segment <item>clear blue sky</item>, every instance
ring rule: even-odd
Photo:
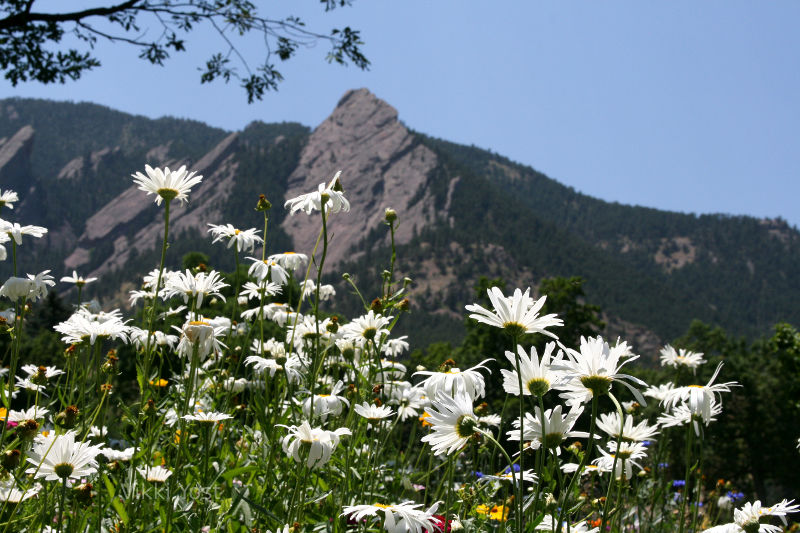
[[[299,122],[314,127],[326,117],[346,90],[365,86],[399,110],[401,120],[415,130],[452,141],[480,146],[531,166],[580,191],[608,200],[695,213],[715,212],[784,218],[800,226],[800,55],[800,2],[705,1],[687,0],[663,3],[633,1],[548,3],[499,0],[491,3],[462,0],[354,0],[353,6],[325,13],[316,0],[273,1],[279,11],[272,16],[301,15],[314,30],[349,25],[362,31],[365,52],[374,66],[367,72],[325,64],[326,46],[301,51],[298,57],[278,67],[286,78],[279,91],[250,106],[240,88],[228,84],[200,85],[198,67],[219,44],[204,29],[188,42],[190,53],[175,56],[163,69],[138,60],[136,50],[120,45],[99,47],[103,67],[66,86],[11,85],[0,81],[0,97],[25,96],[101,103],[120,110],[154,117],[169,115],[197,119],[229,130],[240,129],[252,120]],[[243,48],[255,64],[261,47],[250,41]]]

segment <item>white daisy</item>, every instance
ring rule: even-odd
[[[550,531],[554,533],[564,533],[568,531],[575,533],[596,533],[601,529],[597,527],[590,529],[588,524],[584,521],[582,521],[567,527],[568,524],[557,525],[558,517],[551,515],[545,515],[542,521],[534,528],[539,531]]]
[[[560,351],[554,359],[553,355],[556,345],[553,341],[546,345],[540,361],[535,347],[531,347],[530,355],[527,354],[522,346],[517,346],[520,370],[522,377],[523,395],[543,396],[560,377],[560,373],[552,369],[551,366],[560,364],[564,353]],[[519,378],[516,371],[501,370],[504,379],[503,384],[504,389],[508,394],[519,395]],[[517,364],[517,357],[513,352],[505,351],[506,357],[515,369]]]
[[[316,295],[316,285],[315,281],[311,279],[308,279],[303,282],[301,282],[300,287],[302,291],[302,298],[304,299]],[[326,301],[335,296],[336,292],[332,285],[324,284],[319,286],[319,297],[321,301]]]
[[[349,402],[344,396],[339,395],[345,389],[343,381],[338,381],[331,390],[330,394],[318,394],[305,399],[302,405],[303,414],[308,418],[314,418],[320,417],[323,423],[329,415],[337,416],[341,414],[345,405],[350,406]],[[313,403],[313,417],[311,415],[312,405]]]
[[[411,417],[415,417],[419,416],[419,411],[422,410],[427,403],[423,389],[417,386],[413,386],[408,382],[393,382],[393,386],[388,388],[391,398],[388,403],[397,406],[398,416],[402,422]]]
[[[700,365],[706,362],[703,358],[703,353],[692,352],[682,348],[678,350],[667,344],[660,352],[660,360],[662,366],[671,366],[675,368],[684,367],[690,368],[694,370]]]
[[[756,501],[752,503],[748,502],[742,507],[734,510],[734,522],[713,527],[705,530],[705,532],[720,533],[779,533],[784,529],[774,525],[760,523],[760,518],[766,516],[777,516],[786,524],[785,514],[798,512],[800,505],[791,505],[795,500],[789,501],[785,499],[780,502],[770,507],[762,507],[760,501]]]
[[[452,395],[442,392],[438,393],[427,412],[426,421],[432,425],[432,431],[428,434],[423,436],[421,440],[430,444],[435,455],[440,455],[444,453],[449,455],[461,449],[476,432],[478,422],[473,410],[471,397],[464,390],[458,390]]]
[[[101,450],[101,454],[104,455],[109,462],[113,462],[116,461],[121,462],[125,462],[131,460],[137,449],[133,447],[129,447],[123,450],[117,450],[109,448],[105,448]]]
[[[714,373],[706,385],[691,385],[674,389],[661,402],[669,408],[675,406],[678,401],[686,402],[692,414],[701,416],[704,422],[708,423],[712,415],[712,404],[719,401],[719,395],[723,392],[730,392],[730,386],[739,386],[738,382],[730,382],[715,384],[713,383],[722,369],[723,364],[721,361],[716,368]]]
[[[700,431],[698,422],[701,421],[707,426],[712,422],[716,420],[716,416],[722,413],[722,405],[713,398],[709,408],[709,415],[706,419],[697,413],[696,415],[686,403],[680,404],[673,408],[670,413],[663,414],[657,419],[658,424],[663,427],[672,427],[685,425],[692,423],[696,433],[699,437]]]
[[[179,340],[178,336],[169,334],[159,331],[154,331],[150,336],[150,340],[151,346],[160,346],[174,349]],[[134,327],[129,327],[129,336],[130,342],[139,348],[147,346],[148,331]]]
[[[644,396],[651,397],[659,401],[660,402],[664,400],[675,387],[672,382],[668,382],[660,385],[654,385],[647,388],[643,393]]]
[[[128,292],[130,295],[129,299],[132,306],[136,305],[139,300],[151,300],[155,298],[156,294],[154,291],[140,290],[132,290]]]
[[[329,431],[322,428],[312,428],[307,421],[303,421],[300,426],[280,426],[289,429],[289,434],[282,439],[282,447],[285,453],[299,463],[305,458],[306,464],[310,469],[325,465],[330,459],[342,436],[352,434],[348,428],[339,428],[333,431]]]
[[[20,201],[17,193],[11,190],[7,190],[3,191],[0,188],[0,207],[8,207],[9,209],[13,209],[13,203]]]
[[[264,240],[257,235],[258,231],[255,227],[245,230],[240,230],[229,224],[222,225],[208,224],[212,228],[208,230],[215,238],[211,241],[214,243],[228,238],[228,243],[227,247],[230,248],[235,244],[238,251],[247,252],[253,252],[256,243],[260,243]]]
[[[27,274],[28,277],[31,282],[32,286],[28,299],[35,301],[45,297],[48,292],[48,287],[55,286],[55,282],[52,276],[49,275],[50,270],[45,270],[35,275]]]
[[[31,293],[32,285],[31,281],[27,278],[13,277],[9,277],[0,288],[0,295],[10,299],[10,300],[15,301],[26,298]]]
[[[201,317],[200,320],[187,322],[182,329],[172,326],[183,333],[177,347],[177,352],[184,357],[191,358],[193,354],[194,347],[197,346],[199,359],[203,361],[212,353],[218,353],[226,346],[218,339],[227,333],[227,328],[223,327],[215,327]]]
[[[263,281],[258,284],[251,282],[246,282],[243,286],[240,294],[248,299],[254,299],[260,302],[261,298],[274,296],[282,292],[281,286],[275,283]]]
[[[48,232],[47,228],[31,225],[22,226],[18,223],[13,223],[0,219],[0,232],[4,233],[18,245],[22,245],[22,235],[28,235],[37,238],[41,238]]]
[[[99,278],[94,277],[84,278],[78,274],[74,269],[72,276],[65,276],[60,279],[61,282],[72,283],[79,287],[82,287],[87,284],[95,281]]]
[[[328,185],[324,183],[319,184],[317,191],[310,193],[304,194],[286,201],[284,207],[290,209],[290,215],[294,215],[298,210],[310,215],[313,210],[321,210],[324,201],[326,213],[335,213],[341,211],[350,211],[350,205],[341,190],[339,179],[342,171],[338,171]]]
[[[248,366],[252,366],[255,373],[258,374],[269,373],[270,377],[274,377],[276,371],[282,368],[277,362],[276,360],[255,355],[251,355],[244,359],[244,364]]]
[[[379,422],[393,415],[394,413],[389,406],[379,406],[365,402],[364,403],[355,405],[354,408],[355,412],[372,423]]]
[[[188,421],[192,421],[202,423],[214,424],[226,420],[233,418],[232,416],[224,413],[216,412],[203,412],[194,414],[184,415],[182,418]]]
[[[340,331],[344,339],[352,340],[363,347],[367,341],[372,341],[378,344],[384,336],[388,336],[390,332],[386,327],[391,323],[393,317],[376,314],[373,310],[369,310],[367,314],[359,317],[341,327]]]
[[[260,284],[267,280],[280,285],[285,285],[289,278],[288,272],[274,260],[270,259],[263,260],[259,258],[251,257],[245,258],[253,262],[248,271],[248,275],[255,277]]]
[[[635,466],[640,470],[644,467],[636,461],[646,457],[646,448],[640,443],[634,443],[622,442],[618,453],[616,446],[616,441],[609,442],[609,452],[598,446],[601,456],[593,461],[602,471],[610,471],[614,468],[614,476],[618,479],[622,477],[624,472],[624,479],[630,480],[633,475],[633,466]]]
[[[202,176],[195,176],[195,172],[187,173],[185,165],[176,171],[171,171],[168,166],[163,170],[159,168],[154,169],[146,164],[145,169],[147,176],[143,175],[140,171],[132,175],[139,189],[147,193],[147,195],[154,194],[157,205],[161,205],[162,199],[169,201],[176,199],[184,203],[188,200],[188,194],[193,186],[199,184],[202,180]]]
[[[167,468],[161,466],[149,467],[146,466],[135,469],[149,482],[154,483],[164,483],[171,476],[173,472]]]
[[[567,359],[553,369],[563,372],[562,377],[556,388],[564,391],[559,397],[566,399],[568,404],[584,403],[592,399],[593,395],[601,395],[607,393],[610,389],[612,382],[617,382],[622,384],[630,390],[641,405],[646,405],[646,401],[638,390],[629,384],[628,381],[645,388],[647,384],[637,378],[619,372],[622,366],[638,358],[638,355],[633,355],[625,342],[619,342],[612,348],[600,335],[595,338],[581,338],[580,351],[566,349]]]
[[[654,439],[659,432],[657,426],[649,426],[645,419],[634,426],[632,416],[627,416],[624,420],[624,424],[622,430],[622,441],[640,442]],[[600,415],[596,422],[598,429],[602,430],[611,437],[615,439],[619,438],[620,430],[620,414],[615,411],[610,413],[604,413]]]
[[[0,482],[0,502],[4,502],[16,504],[26,500],[38,494],[42,487],[38,483],[31,487],[25,490],[20,490],[13,479],[8,479]]]
[[[425,389],[428,398],[435,398],[440,391],[451,396],[460,391],[465,392],[470,398],[474,399],[485,396],[485,380],[478,370],[487,370],[491,374],[491,370],[482,365],[493,359],[487,359],[475,366],[463,371],[456,367],[449,364],[453,360],[448,360],[442,367],[442,371],[419,371],[414,374],[429,376],[417,385]]]
[[[384,342],[382,349],[385,356],[392,358],[396,358],[400,356],[409,349],[409,344],[406,340],[409,336],[403,336],[393,339],[389,339]]]
[[[53,329],[63,334],[62,340],[69,344],[79,344],[87,340],[93,346],[97,339],[119,339],[127,342],[129,328],[121,319],[117,310],[110,313],[92,313],[84,308],[80,308],[65,321],[55,325]]]
[[[38,435],[26,460],[34,465],[26,470],[26,474],[33,474],[36,479],[43,478],[48,481],[54,481],[65,480],[69,478],[77,479],[88,476],[96,472],[97,468],[96,456],[100,453],[103,445],[91,445],[85,442],[75,442],[76,434],[73,430],[61,435],[57,435],[51,431],[48,436]]]
[[[26,364],[21,367],[21,370],[27,373],[29,378],[36,382],[46,383],[49,379],[65,373],[65,372],[55,367],[49,366],[38,366],[31,364]]]
[[[179,272],[169,276],[166,280],[165,284],[164,295],[165,299],[178,295],[183,297],[185,305],[191,296],[197,299],[196,304],[198,308],[202,305],[203,298],[209,296],[215,296],[221,298],[224,302],[225,298],[221,293],[221,290],[229,285],[223,281],[222,275],[216,271],[192,273],[188,269],[183,273]]]
[[[414,504],[411,500],[397,504],[386,505],[378,503],[371,505],[344,506],[342,516],[347,516],[358,524],[368,516],[378,516],[383,515],[383,529],[390,533],[421,533],[437,531],[441,530],[440,521],[434,516],[438,507],[438,502],[426,510],[419,509],[423,504]]]
[[[43,419],[49,412],[48,409],[37,406],[33,406],[23,411],[9,410],[6,421],[20,423],[30,420],[34,421]]]
[[[568,413],[562,415],[562,405],[557,406],[544,412],[544,429],[542,425],[542,415],[539,406],[535,406],[535,414],[525,413],[523,441],[532,441],[535,449],[542,445],[543,434],[545,447],[553,450],[560,455],[560,445],[566,438],[588,438],[589,434],[581,431],[573,431],[574,424],[585,409],[581,406],[573,406]],[[512,422],[516,430],[512,430],[507,433],[509,440],[520,441],[520,420],[516,419]]]
[[[583,476],[589,475],[593,473],[602,473],[610,471],[610,469],[604,469],[599,467],[601,466],[594,464],[586,464],[581,474]],[[561,465],[561,470],[565,473],[575,473],[580,465],[577,463],[565,463]]]
[[[526,470],[523,472],[516,471],[512,474],[511,469],[507,467],[505,471],[494,475],[484,474],[479,480],[494,481],[506,481],[512,483],[516,481],[516,483],[523,482],[530,482],[532,483],[537,481],[538,477],[533,470]]]
[[[304,254],[289,251],[282,253],[270,255],[269,260],[274,261],[287,271],[294,271],[306,265],[308,261],[308,257]],[[314,283],[312,279],[307,281]]]
[[[488,325],[501,328],[514,335],[520,335],[526,333],[541,333],[556,339],[558,337],[554,334],[544,329],[548,327],[562,326],[563,322],[553,314],[540,317],[539,313],[546,300],[546,295],[535,301],[530,297],[530,287],[524,293],[518,288],[511,297],[505,297],[499,287],[492,287],[486,290],[494,310],[489,310],[477,304],[466,305],[466,309],[471,312],[469,317]]]

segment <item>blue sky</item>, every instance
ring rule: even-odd
[[[331,27],[349,25],[362,31],[365,52],[374,65],[367,72],[325,64],[326,46],[301,50],[297,58],[278,66],[286,79],[277,93],[268,94],[263,101],[248,106],[241,88],[225,84],[200,85],[198,67],[220,44],[203,29],[188,40],[189,53],[177,55],[162,69],[138,60],[136,50],[120,45],[98,47],[103,67],[63,87],[0,82],[0,97],[24,96],[100,103],[120,110],[155,117],[166,115],[193,118],[234,131],[254,120],[299,122],[314,127],[328,115],[346,89],[366,87],[398,109],[401,120],[415,130],[452,141],[484,147],[535,168],[580,191],[606,200],[695,213],[716,212],[782,218],[800,226],[800,32],[796,32],[800,3],[787,1],[760,2],[728,1],[649,3],[632,1],[549,3],[500,0],[490,3],[461,0],[354,0],[353,6],[325,13],[315,0],[274,1],[275,17],[298,13],[313,28],[327,32]],[[262,49],[255,38],[241,44],[244,52],[256,64]]]

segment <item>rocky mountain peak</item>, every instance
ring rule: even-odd
[[[17,209],[17,215],[26,218],[31,210],[30,206],[36,185],[30,171],[30,157],[35,135],[34,128],[29,125],[25,125],[9,138],[0,140],[0,183],[4,189],[11,189],[20,193],[21,202]]]
[[[287,199],[316,190],[319,183],[328,182],[337,170],[342,170],[341,182],[352,207],[352,214],[335,214],[328,227],[338,244],[332,247],[328,260],[333,265],[346,258],[354,258],[350,246],[363,240],[372,229],[379,227],[386,207],[393,207],[401,217],[396,236],[399,243],[409,242],[415,227],[420,228],[436,218],[432,196],[418,193],[427,185],[429,172],[437,165],[437,157],[430,149],[420,144],[412,133],[399,121],[397,110],[365,89],[350,90],[342,97],[332,114],[314,130],[301,154],[299,164],[288,180]],[[283,227],[292,236],[297,251],[307,253],[312,249],[320,228],[319,217],[297,214],[284,220]]]

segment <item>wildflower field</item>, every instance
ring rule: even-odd
[[[255,205],[253,229],[209,223],[210,238],[235,259],[236,271],[225,274],[202,264],[180,272],[165,268],[171,204],[185,202],[202,177],[185,170],[147,168],[133,175],[135,184],[164,210],[161,262],[131,294],[132,316],[82,300],[82,291],[92,280],[75,273],[60,280],[77,302],[70,317],[54,326],[62,340],[60,365],[48,366],[20,357],[26,323],[34,305],[56,285],[48,269],[37,274],[17,273],[17,261],[28,240],[42,237],[48,229],[12,222],[17,193],[0,190],[0,257],[14,268],[0,292],[9,309],[2,312],[3,363],[0,393],[4,421],[0,434],[0,532],[315,532],[564,531],[770,533],[782,531],[790,514],[800,510],[793,500],[761,502],[747,497],[728,481],[707,479],[703,463],[715,449],[708,430],[722,414],[726,396],[743,387],[722,361],[714,365],[709,379],[697,380],[696,371],[709,363],[702,353],[665,346],[659,360],[671,381],[647,383],[635,375],[638,356],[628,342],[587,335],[571,346],[558,339],[564,318],[543,312],[547,294],[535,299],[529,287],[509,292],[489,286],[480,302],[465,307],[467,318],[501,334],[506,347],[469,369],[446,357],[423,367],[409,364],[407,339],[392,332],[409,308],[409,280],[395,272],[394,234],[399,214],[386,208],[384,222],[394,251],[381,269],[379,294],[361,294],[356,280],[343,276],[364,307],[361,316],[337,316],[334,288],[323,280],[330,237],[339,217],[353,216],[338,174],[314,191],[285,202],[292,215],[318,218],[319,235],[313,251],[269,251],[270,202],[262,196]],[[127,380],[120,370],[124,357],[136,373]]]

